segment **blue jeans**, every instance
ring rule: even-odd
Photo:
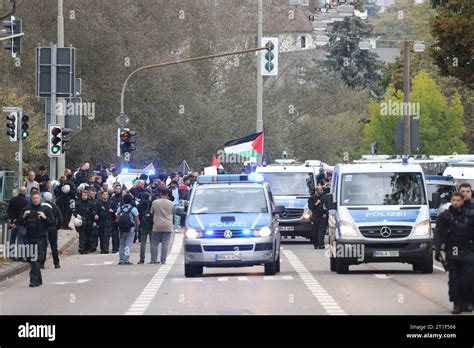
[[[23,245],[25,244],[26,228],[22,226],[17,225],[16,229],[12,229],[10,240],[10,252],[11,256],[16,257],[17,257],[16,253],[17,247],[16,249],[15,244],[18,244],[18,246]]]
[[[120,234],[119,256],[119,261],[128,262],[129,262],[129,259],[135,233],[135,229],[133,226],[129,232],[119,232]]]

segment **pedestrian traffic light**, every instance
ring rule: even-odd
[[[23,115],[21,121],[22,125],[21,126],[21,136],[22,140],[23,140],[27,139],[29,135],[29,130],[28,132],[29,127],[28,120],[29,122],[29,118],[27,115]]]
[[[18,139],[18,112],[14,111],[15,112],[8,112],[10,113],[6,116],[7,122],[6,127],[7,125],[7,134],[9,137],[11,142],[16,142]]]
[[[263,76],[276,76],[278,73],[278,38],[262,38],[262,46],[268,48],[260,53],[261,58],[261,71]]]
[[[126,153],[130,153],[136,150],[136,141],[135,137],[136,135],[136,131],[131,131],[127,129],[124,129],[124,130],[120,132],[120,151],[122,155],[125,155]]]
[[[49,124],[48,127],[48,156],[51,157],[60,157],[62,152],[62,137],[63,135],[61,126],[56,124]]]
[[[63,153],[68,150],[70,150],[71,147],[69,143],[70,141],[70,134],[72,131],[72,129],[66,128],[62,128],[62,153]]]
[[[3,28],[2,32],[6,38],[13,35],[22,34],[22,21],[17,19],[13,16],[11,16],[10,20],[3,21],[3,25],[4,29]],[[22,35],[14,38],[8,39],[4,44],[4,48],[11,51],[12,58],[16,58],[16,54],[21,53],[22,45]]]

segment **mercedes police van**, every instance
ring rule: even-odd
[[[349,265],[373,262],[392,262],[411,263],[414,270],[424,273],[433,273],[432,240],[429,206],[424,176],[421,166],[416,164],[370,163],[367,164],[337,164],[333,173],[332,192],[323,198],[324,203],[329,210],[329,228],[330,270],[341,274],[349,272]],[[430,205],[434,208],[439,206],[440,198],[438,192],[433,192]]]
[[[188,205],[177,209],[176,214],[181,215],[186,215],[186,228],[184,241],[185,277],[194,277],[203,273],[203,267],[238,267],[258,265],[264,265],[265,275],[273,275],[280,271],[280,233],[278,227],[278,214],[283,213],[283,207],[275,205],[269,185],[263,182],[264,178],[255,172],[250,174],[236,174],[198,177],[196,184],[192,191]]]
[[[256,172],[263,175],[266,181],[270,185],[276,204],[284,206],[285,210],[280,216],[279,223],[282,236],[302,236],[310,239],[312,235],[311,213],[307,205],[308,199],[314,191],[316,179],[315,178],[315,168],[302,165],[291,159],[286,159],[282,160],[276,160],[274,164],[256,167]]]

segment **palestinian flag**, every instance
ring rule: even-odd
[[[224,146],[224,150],[225,154],[236,155],[247,158],[252,157],[262,157],[263,153],[264,132],[260,132],[227,142]]]
[[[212,160],[212,164],[210,165],[217,167],[219,169],[223,169],[223,166],[222,165],[215,155],[213,155]]]

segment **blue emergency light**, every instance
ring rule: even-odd
[[[262,175],[257,173],[252,173],[250,174],[229,174],[213,176],[206,175],[200,176],[197,179],[198,184],[203,184],[221,182],[262,182],[264,179]]]

